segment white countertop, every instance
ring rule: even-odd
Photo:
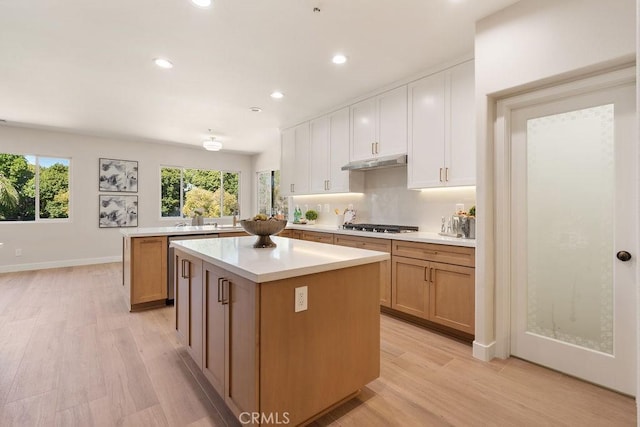
[[[307,225],[288,223],[286,229],[304,230],[338,234],[377,238],[449,245],[455,246],[472,247],[476,246],[475,239],[469,239],[441,236],[435,232],[386,233],[379,233],[338,229],[337,226],[319,225]],[[244,231],[241,226],[234,227],[224,226],[204,225],[206,226],[182,226],[135,228],[124,228],[120,230],[121,234],[126,237],[172,236],[207,234],[222,234],[228,232]]]
[[[390,254],[382,252],[366,250],[273,236],[271,238],[278,246],[274,248],[252,248],[258,237],[254,236],[217,239],[179,240],[171,242],[171,247],[175,247],[210,263],[254,282],[261,283],[366,264],[383,261],[390,259]]]
[[[220,234],[228,232],[244,231],[241,226],[234,227],[224,226],[205,225],[203,226],[180,226],[158,227],[134,228],[124,228],[120,230],[121,234],[128,237],[168,236],[190,235],[205,234]]]
[[[476,247],[475,239],[467,239],[443,236],[435,232],[419,232],[397,233],[379,233],[363,231],[357,231],[340,229],[336,226],[318,225],[307,225],[288,223],[286,229],[304,230],[356,236],[378,238],[396,240],[410,241],[428,243],[442,244],[455,246],[472,247]]]

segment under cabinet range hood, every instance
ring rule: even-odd
[[[407,154],[397,155],[374,158],[370,159],[351,162],[341,168],[343,170],[368,170],[392,167],[399,166],[403,166],[407,164]]]

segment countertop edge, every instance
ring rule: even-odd
[[[337,226],[319,225],[305,225],[288,223],[286,229],[291,229],[305,231],[311,231],[336,234],[375,238],[416,242],[423,243],[430,243],[466,247],[476,247],[476,240],[451,237],[441,236],[434,232],[387,233],[375,233],[373,232],[338,229]]]
[[[372,254],[355,259],[342,260],[311,266],[291,268],[275,272],[257,274],[246,270],[235,265],[182,245],[179,241],[173,241],[170,246],[183,251],[204,261],[256,283],[264,283],[312,274],[336,270],[389,260],[390,254],[382,252],[359,249],[359,251],[368,252]],[[321,245],[324,243],[307,242]],[[267,249],[255,249],[258,250],[269,250]]]

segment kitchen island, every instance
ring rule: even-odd
[[[182,226],[154,227],[123,229],[120,231],[123,237],[122,253],[123,265],[123,281],[126,303],[130,311],[137,311],[161,306],[174,302],[173,289],[175,266],[172,261],[173,257],[168,247],[172,239],[181,238],[210,238],[240,236],[248,234],[240,227],[209,225],[203,226]]]
[[[174,241],[178,269],[176,289],[176,327],[178,336],[195,362],[241,423],[252,417],[253,424],[279,424],[302,425],[356,395],[362,387],[379,376],[380,362],[379,263],[389,260],[389,254],[380,252],[277,237],[272,238],[278,247],[256,249],[252,247],[256,237],[234,237],[236,238]]]

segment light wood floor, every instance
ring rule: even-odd
[[[156,426],[212,426],[239,425],[200,374],[194,374],[193,363],[176,340],[173,327],[174,309],[170,307],[132,314],[127,312],[122,295],[120,263],[0,275],[0,426]],[[484,363],[472,358],[469,346],[386,316],[382,316],[381,377],[367,386],[359,396],[315,422],[314,426],[486,426],[562,425],[585,426],[636,426],[635,400],[516,359],[502,360]]]

